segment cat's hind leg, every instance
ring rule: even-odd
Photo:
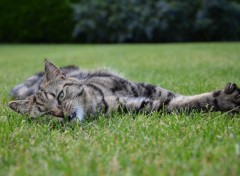
[[[22,100],[26,99],[27,97],[32,95],[36,93],[39,89],[40,86],[44,79],[44,72],[39,72],[30,77],[24,82],[15,86],[16,87],[12,88],[9,94],[9,96],[13,98],[13,99]],[[60,69],[63,73],[67,75],[79,70],[79,68],[75,66],[64,66],[66,67],[61,67]]]

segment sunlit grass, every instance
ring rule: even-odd
[[[39,119],[32,121],[28,117],[19,115],[9,110],[7,104],[9,100],[8,93],[13,86],[23,81],[35,72],[42,70],[44,58],[48,58],[58,66],[73,64],[85,69],[93,69],[99,67],[110,67],[132,80],[156,84],[173,91],[184,94],[195,94],[223,88],[227,82],[235,82],[240,84],[240,43],[217,43],[207,44],[196,44],[140,45],[0,45],[0,93],[1,97],[0,106],[0,175],[151,175],[240,175],[240,114],[233,117],[218,113],[209,113],[174,114],[162,115],[158,113],[153,113],[149,115],[115,114],[108,118],[101,116],[96,119],[89,119],[80,124],[62,124],[48,118]]]

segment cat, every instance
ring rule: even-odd
[[[77,120],[81,121],[87,117],[94,116],[100,113],[104,113],[107,117],[112,111],[129,112],[143,112],[150,113],[154,111],[163,112],[175,112],[184,111],[191,112],[192,110],[205,111],[216,111],[236,113],[240,113],[240,90],[235,83],[228,83],[224,89],[191,96],[186,96],[174,93],[158,86],[145,83],[138,83],[130,81],[110,71],[104,70],[100,70],[92,72],[85,72],[75,66],[71,66],[59,68],[52,63],[46,60],[44,65],[45,71],[38,73],[31,77],[24,83],[17,86],[11,90],[11,94],[16,100],[10,102],[9,107],[13,110],[21,114],[26,114],[32,117],[42,116],[48,114],[62,119],[66,117],[69,121]]]

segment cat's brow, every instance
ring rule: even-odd
[[[53,96],[55,99],[56,97],[57,96],[53,93],[49,92],[49,94]]]
[[[43,88],[40,88],[40,92],[43,92],[45,94],[49,94],[53,96],[55,99],[56,97],[56,95],[54,93],[45,91]]]

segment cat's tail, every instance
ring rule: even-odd
[[[9,95],[12,99],[16,99],[20,100],[27,99],[25,98],[34,94],[38,91],[40,86],[44,79],[44,72],[42,71],[43,72],[39,72],[30,77],[24,82],[15,86],[16,87],[12,88],[9,94]],[[60,68],[64,74],[68,75],[75,71],[79,70],[79,68],[77,66],[71,65],[69,66],[68,66]]]

